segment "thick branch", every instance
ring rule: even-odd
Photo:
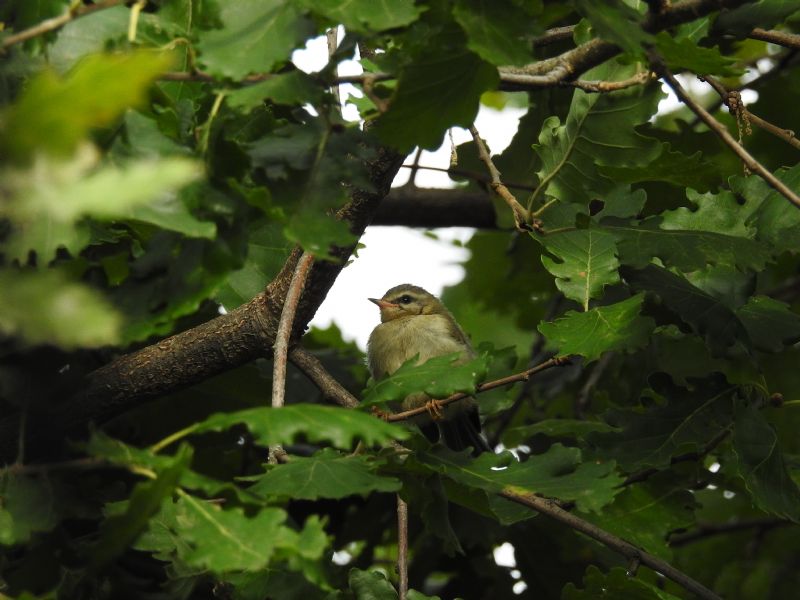
[[[592,524],[561,508],[552,500],[540,497],[528,492],[506,487],[499,495],[511,501],[528,507],[540,513],[548,516],[596,540],[616,552],[620,553],[631,563],[644,565],[660,573],[701,598],[708,600],[721,600],[719,596],[681,571],[673,567],[668,563],[624,540]]]
[[[394,188],[380,206],[372,222],[373,225],[402,225],[412,227],[423,227],[427,228],[461,226],[492,229],[496,227],[496,216],[493,202],[486,192],[461,189],[449,189],[419,188],[411,186],[403,186],[398,188]]]
[[[42,415],[30,414],[28,420],[28,448],[62,438],[66,432],[86,425],[91,421],[101,422],[126,411],[144,402],[177,391],[270,353],[277,331],[280,314],[289,285],[302,251],[295,248],[278,275],[267,285],[265,290],[243,306],[199,326],[172,336],[140,350],[120,357],[86,376],[83,387],[75,397]],[[350,202],[337,213],[337,217],[349,222],[351,231],[360,237],[385,195],[404,157],[392,151],[382,150],[369,165],[370,176],[376,192],[355,191]],[[293,338],[297,339],[313,316],[353,250],[352,246],[331,250],[339,262],[319,261],[313,265],[294,320]],[[0,421],[0,460],[12,460],[17,447],[18,417],[9,417]]]

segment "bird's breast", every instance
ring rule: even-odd
[[[446,316],[438,314],[431,315],[419,315],[387,322],[377,326],[371,335],[368,344],[369,367],[372,375],[378,379],[397,370],[401,365],[415,356],[419,354],[418,365],[434,357],[460,352],[467,358],[471,355],[471,350],[459,339],[453,338],[452,325]]]

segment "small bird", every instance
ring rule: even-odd
[[[378,380],[394,373],[401,365],[419,354],[417,364],[421,364],[434,357],[457,353],[462,354],[456,364],[464,363],[476,356],[470,342],[451,314],[439,299],[420,287],[409,284],[402,284],[388,290],[381,299],[368,298],[380,308],[381,322],[371,333],[367,346],[368,366],[373,379]],[[472,447],[473,455],[492,450],[482,435],[477,405],[471,397],[440,407],[431,401],[430,397],[421,392],[408,396],[402,403],[404,411],[427,405],[428,413],[415,418],[415,422],[431,442],[436,442],[441,438],[448,447],[457,451]]]

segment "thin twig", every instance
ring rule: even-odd
[[[761,28],[755,28],[746,36],[753,39],[769,42],[773,44],[795,49],[800,49],[800,34],[797,34],[772,30],[765,30]]]
[[[273,348],[273,375],[271,404],[272,408],[279,408],[284,405],[287,359],[289,340],[292,331],[295,313],[303,290],[308,273],[315,259],[312,254],[304,252],[298,261],[288,288],[284,302]],[[284,452],[281,447],[277,446],[270,453],[279,459]]]
[[[438,403],[443,406],[467,397],[520,381],[526,381],[533,375],[550,368],[567,364],[571,361],[569,356],[563,356],[561,357],[555,357],[526,370],[509,376],[488,382],[483,383],[478,385],[474,393],[456,393],[444,399],[438,400]],[[393,422],[405,420],[416,415],[426,413],[428,409],[426,405],[406,411],[385,415],[385,419],[389,422]]]
[[[563,41],[572,39],[575,25],[569,25],[571,26],[566,26],[549,29],[541,36],[534,39],[532,43],[534,48],[542,47]]]
[[[411,171],[409,178],[406,184],[407,185],[414,187],[416,186],[415,182],[417,174],[420,168],[419,162],[423,151],[422,147],[418,147],[415,153],[412,164],[408,167],[412,170]],[[407,167],[404,164],[403,167]]]
[[[654,74],[648,71],[642,71],[627,79],[618,81],[598,81],[576,80],[565,84],[580,89],[588,93],[605,93],[624,89],[638,85],[642,85],[654,78]]]
[[[698,523],[696,529],[686,532],[672,535],[669,539],[669,543],[670,547],[680,547],[696,541],[717,535],[737,532],[748,529],[756,528],[763,532],[770,529],[781,526],[792,525],[790,521],[774,518],[762,518],[745,521],[737,521],[726,523]]]
[[[630,562],[635,560],[670,579],[687,590],[706,600],[722,600],[715,593],[668,563],[622,539],[592,524],[561,508],[552,500],[537,496],[529,492],[512,487],[508,487],[499,492],[500,496],[514,502],[528,507],[540,513],[548,516],[592,538],[625,557]]]
[[[308,376],[323,394],[325,398],[332,401],[341,406],[348,408],[356,408],[359,404],[358,399],[349,392],[329,373],[318,359],[303,347],[298,345],[293,347],[289,353],[289,359]]]
[[[514,216],[516,228],[521,231],[530,231],[531,229],[527,222],[527,214],[525,208],[520,204],[516,198],[502,182],[500,178],[500,173],[494,164],[492,160],[487,147],[474,125],[471,125],[469,129],[477,148],[480,159],[486,166],[491,178],[490,185],[494,192],[502,198],[512,210]]]
[[[772,187],[797,207],[800,208],[800,197],[768,170],[742,147],[731,135],[725,127],[689,96],[681,85],[659,57],[651,53],[651,61],[654,69],[666,82],[675,93],[678,98],[687,106],[713,131],[719,136],[722,140],[742,161],[749,170],[756,173]]]
[[[398,589],[399,600],[406,600],[408,591],[408,507],[406,502],[397,494],[397,516],[398,538],[398,551],[397,568],[399,580],[399,591]]]
[[[338,26],[335,26],[327,30],[326,36],[329,60],[332,59],[337,49],[338,43]],[[336,101],[337,106],[341,113],[341,98],[339,85],[335,83],[330,87]],[[334,67],[333,72],[334,76],[338,76],[338,65]]]
[[[11,46],[38,36],[58,29],[67,23],[78,18],[88,15],[97,11],[113,7],[124,3],[126,0],[103,0],[90,5],[75,4],[69,8],[66,12],[59,16],[47,19],[29,28],[9,36],[2,40],[2,44],[1,48],[4,50]]]
[[[488,185],[490,181],[489,177],[483,174],[461,169],[438,167],[421,165],[417,165],[416,170],[426,170],[446,173],[452,175],[464,177],[480,183],[484,183]],[[531,185],[509,182],[504,182],[505,187],[527,191],[533,191],[535,188]],[[415,166],[405,164],[400,167],[411,169]]]
[[[798,139],[793,131],[781,128],[765,120],[751,112],[745,107],[741,100],[741,94],[736,90],[729,90],[720,82],[714,78],[709,76],[704,76],[701,79],[706,81],[719,95],[724,105],[728,107],[730,112],[736,116],[738,112],[744,113],[748,121],[753,124],[778,137],[787,143],[800,150],[800,139]]]

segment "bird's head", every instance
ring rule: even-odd
[[[419,315],[446,313],[444,306],[437,298],[422,288],[409,284],[402,284],[388,290],[381,299],[369,298],[371,302],[375,303],[380,309],[382,323],[400,318]]]

